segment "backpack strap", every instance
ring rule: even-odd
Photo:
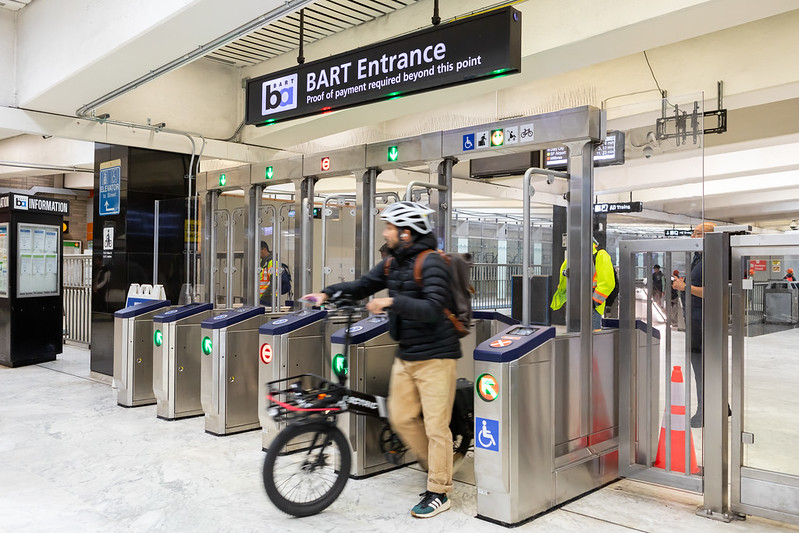
[[[422,280],[422,274],[423,264],[425,259],[429,254],[435,251],[431,249],[426,249],[428,250],[424,250],[417,255],[414,265],[414,279],[420,287],[423,285]]]
[[[383,267],[384,276],[387,278],[389,274],[389,271],[393,256],[388,256],[384,261],[384,269]]]

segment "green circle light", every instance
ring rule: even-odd
[[[160,329],[156,329],[154,333],[154,338],[153,336],[155,346],[159,347],[162,345],[163,339],[163,334],[161,330]]]
[[[340,353],[335,355],[332,359],[332,368],[333,372],[337,377],[341,377],[345,376],[348,372],[348,365],[346,357]]]
[[[202,350],[204,354],[209,355],[212,353],[212,342],[210,338],[206,336],[202,340]]]

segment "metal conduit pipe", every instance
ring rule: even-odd
[[[162,66],[151,71],[147,74],[136,79],[79,108],[76,113],[79,118],[89,118],[89,112],[106,103],[158,77],[197,59],[283,16],[291,13],[311,2],[311,0],[298,0],[286,2],[281,6],[233,30]]]
[[[406,188],[406,201],[412,201],[412,192],[414,188],[435,189],[441,191],[447,191],[449,187],[442,185],[420,181],[413,181],[409,182]]]
[[[11,161],[0,160],[0,166],[19,168],[39,169],[44,170],[50,170],[62,172],[87,173],[94,173],[93,169],[88,169],[71,166],[52,165],[43,163],[31,163]]]
[[[569,175],[568,173],[549,170],[532,167],[527,169],[524,175],[523,186],[523,241],[522,298],[522,324],[526,326],[530,326],[530,303],[529,299],[531,270],[530,267],[530,258],[531,216],[530,212],[531,206],[531,197],[536,193],[530,181],[532,174],[547,175],[547,182],[551,184],[555,177],[568,179]]]

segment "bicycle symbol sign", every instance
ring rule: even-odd
[[[499,386],[495,377],[490,374],[483,374],[478,377],[476,385],[477,391],[480,397],[485,401],[490,402],[497,398],[499,390]]]
[[[477,434],[475,438],[475,447],[485,449],[491,451],[499,451],[499,424],[497,420],[486,419],[478,417],[475,417],[475,427],[477,431]]]

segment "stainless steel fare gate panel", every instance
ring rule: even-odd
[[[202,322],[201,404],[205,415],[205,430],[211,434],[224,435],[259,428],[258,412],[258,329],[269,316],[265,316],[263,306],[243,307],[221,313]]]
[[[388,333],[388,317],[384,315],[375,315],[356,322],[351,327],[351,342],[348,357],[348,385],[354,391],[387,398],[391,369],[398,346]],[[381,448],[380,437],[385,421],[375,418],[346,413],[339,416],[339,427],[348,439],[353,455],[351,477],[357,478],[375,474],[397,467],[385,459]],[[333,366],[340,359],[335,356],[343,353],[345,330],[341,329],[331,337],[331,357]],[[414,461],[410,453],[406,453],[404,458],[406,462]],[[327,373],[332,379],[332,367],[328,367]]]
[[[266,383],[308,373],[324,376],[330,364],[328,348],[328,323],[324,320],[327,314],[324,310],[303,309],[266,323],[259,328],[258,415],[262,429],[262,447],[266,451],[276,435],[285,427],[285,422],[279,425],[274,422],[268,412],[270,404],[266,396],[269,391]],[[286,387],[289,382],[283,382],[279,386]]]
[[[169,300],[140,303],[115,312],[114,325],[114,385],[117,389],[117,404],[126,407],[132,407],[157,403],[153,391],[153,337],[152,320],[155,315],[164,311],[170,304]]]
[[[193,303],[155,316],[153,320],[153,388],[157,403],[157,417],[170,420],[203,414],[200,396],[202,351],[201,350],[201,322],[212,315],[212,303]]]

